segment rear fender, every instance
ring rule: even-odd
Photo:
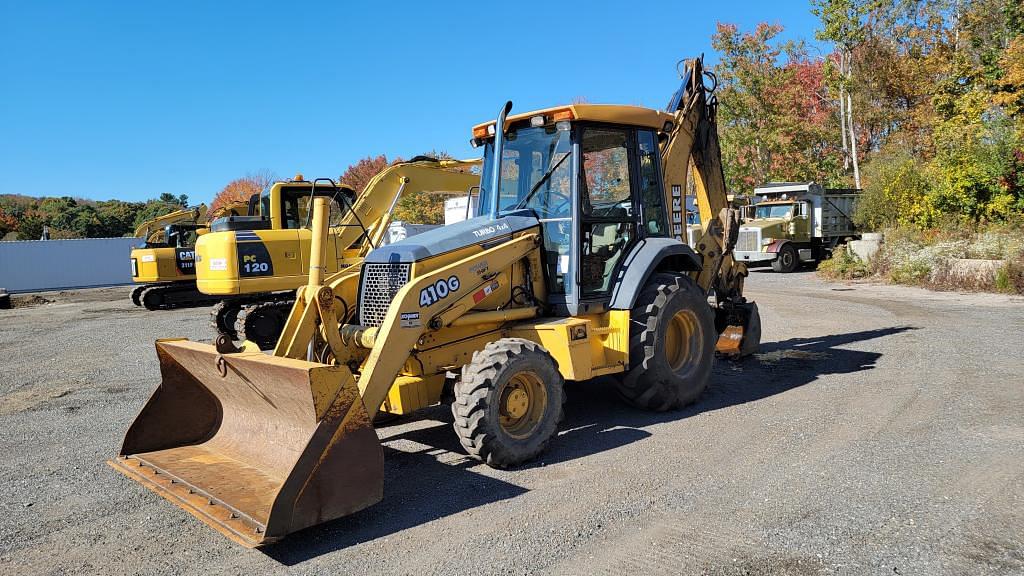
[[[687,272],[702,270],[701,258],[689,246],[673,238],[647,238],[638,243],[626,258],[623,266],[619,273],[619,279],[612,294],[611,309],[628,310],[632,308],[643,288],[655,272]]]

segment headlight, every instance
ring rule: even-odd
[[[771,238],[764,238],[760,241],[762,246],[767,246],[773,243],[775,239]]]

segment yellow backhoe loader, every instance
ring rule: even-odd
[[[213,346],[179,339],[156,342],[163,380],[133,423],[111,465],[244,546],[262,546],[295,531],[367,508],[383,497],[383,451],[371,422],[380,409],[403,415],[441,401],[447,372],[460,373],[452,388],[455,432],[467,453],[495,467],[512,467],[538,456],[554,437],[562,414],[563,383],[612,374],[626,403],[645,409],[668,410],[696,401],[709,382],[717,341],[722,352],[738,354],[757,346],[759,323],[756,306],[742,299],[743,266],[730,260],[738,216],[727,207],[716,129],[714,94],[705,88],[701,60],[686,63],[682,85],[666,111],[627,106],[576,104],[510,116],[508,102],[495,121],[473,128],[473,142],[484,149],[480,216],[370,251],[361,266],[326,277],[328,197],[314,198],[309,275],[272,354],[261,353],[251,341],[238,346],[222,337]],[[691,155],[704,233],[693,248],[686,244],[683,196]]]
[[[324,179],[310,182],[298,177],[294,180],[274,183],[264,195],[252,197],[251,216],[224,219],[214,224],[210,233],[202,236],[196,244],[197,286],[202,293],[222,298],[211,311],[211,324],[219,334],[256,343],[263,349],[274,348],[295,299],[295,289],[307,283],[311,237],[310,210],[312,198],[322,195],[330,199],[328,254],[323,263],[325,274],[332,274],[360,261],[371,249],[381,245],[396,205],[402,195],[419,192],[456,193],[464,194],[479,182],[479,176],[471,173],[471,169],[480,165],[480,160],[438,160],[425,157],[391,165],[372,178],[359,196],[349,187]]]
[[[227,205],[209,214],[205,203],[193,208],[182,209],[142,223],[135,231],[135,237],[144,239],[144,243],[132,250],[130,257],[133,282],[140,284],[133,289],[129,296],[134,304],[151,310],[182,305],[198,305],[211,302],[210,298],[198,292],[196,288],[193,245],[197,236],[205,233],[208,229],[204,222],[224,216],[242,214],[247,206],[245,202]]]

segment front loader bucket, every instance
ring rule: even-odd
[[[163,379],[129,429],[118,457],[109,461],[111,466],[182,508],[235,541],[249,548],[268,544],[298,530],[349,514],[381,501],[383,489],[383,453],[351,373],[346,367],[325,365],[257,353],[219,354],[213,346],[182,340],[156,342]]]

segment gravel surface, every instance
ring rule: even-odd
[[[643,413],[618,404],[607,382],[571,386],[561,433],[540,462],[515,471],[495,471],[462,455],[445,408],[428,409],[420,418],[378,430],[385,448],[385,501],[363,512],[295,535],[278,545],[260,551],[243,549],[107,466],[129,424],[159,379],[153,344],[156,337],[209,338],[207,308],[149,312],[131,306],[124,288],[41,294],[52,303],[0,312],[0,573],[236,574],[245,573],[399,574],[922,574],[1024,574],[1024,300],[1005,296],[930,292],[894,286],[825,283],[806,272],[786,276],[756,270],[748,281],[750,295],[759,302],[764,322],[763,352],[740,363],[717,362],[710,390],[690,409],[664,414]]]

